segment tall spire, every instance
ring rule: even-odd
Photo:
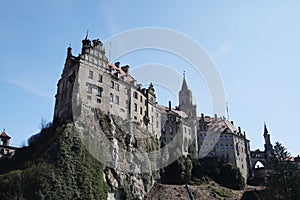
[[[266,128],[266,123],[264,121],[264,135],[267,135],[268,133],[267,126]]]
[[[185,71],[183,71],[183,80],[181,90],[183,91],[184,90],[188,90],[188,88],[185,78]]]

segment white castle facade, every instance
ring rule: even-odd
[[[159,105],[156,101],[156,96],[154,87],[151,82],[147,88],[143,88],[129,73],[129,65],[121,66],[119,62],[111,64],[105,54],[103,44],[98,39],[90,41],[87,36],[82,42],[82,50],[79,56],[73,56],[70,46],[67,51],[67,56],[62,75],[57,85],[57,90],[55,106],[54,119],[54,123],[62,123],[68,120],[72,120],[74,109],[74,97],[81,107],[92,106],[110,114],[135,122],[146,130],[150,134],[163,142],[168,143],[176,139],[181,145],[181,150],[184,155],[188,155],[194,158],[206,156],[214,156],[222,160],[230,162],[239,168],[246,181],[250,173],[251,166],[249,141],[239,127],[235,128],[232,121],[231,123],[223,117],[214,116],[210,117],[202,115],[197,118],[196,107],[192,102],[192,92],[189,90],[184,75],[181,89],[179,92],[179,106],[172,108],[170,101],[168,106]],[[179,132],[181,137],[176,137]]]

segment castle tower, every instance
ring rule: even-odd
[[[185,72],[183,75],[183,80],[181,89],[179,92],[179,106],[180,110],[185,112],[188,116],[192,118],[196,118],[197,117],[196,112],[196,105],[193,105],[192,100],[192,91],[188,89],[188,87],[185,78]]]

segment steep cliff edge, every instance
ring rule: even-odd
[[[52,125],[44,129],[38,134],[30,138],[28,147],[21,148],[12,159],[0,162],[0,200],[11,199],[143,199],[150,190],[158,176],[158,173],[132,173],[122,170],[118,167],[105,167],[99,160],[94,157],[88,149],[77,126],[73,122],[57,127]],[[154,139],[140,140],[133,138],[126,132],[125,125],[126,122],[118,118],[98,112],[96,120],[100,125],[101,129],[100,131],[108,135],[109,140],[116,143],[121,148],[126,150],[117,152],[106,149],[107,156],[115,156],[113,160],[118,162],[114,163],[121,166],[129,165],[122,152],[133,151],[145,151],[157,148],[158,141]],[[119,126],[123,126],[122,130]]]

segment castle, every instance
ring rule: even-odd
[[[180,133],[177,139],[181,144],[181,150],[183,155],[195,158],[206,156],[218,157],[218,159],[230,162],[239,168],[246,181],[251,173],[251,163],[249,141],[246,137],[245,132],[242,132],[240,127],[236,128],[233,123],[222,117],[216,115],[212,117],[202,115],[197,117],[196,108],[192,101],[192,92],[188,87],[184,73],[182,82],[182,86],[179,92],[179,105],[173,109],[170,101],[168,106],[160,105],[156,102],[156,95],[154,87],[151,82],[147,88],[143,88],[129,73],[130,67],[127,65],[121,66],[119,62],[111,64],[105,54],[103,43],[97,39],[91,41],[87,36],[82,41],[82,48],[79,56],[73,56],[71,46],[67,50],[67,55],[62,75],[57,85],[57,90],[54,115],[54,123],[62,123],[74,117],[74,113],[79,108],[90,106],[98,108],[104,112],[132,121],[136,123],[162,142],[168,143],[174,139]],[[76,103],[74,106],[74,97]]]

